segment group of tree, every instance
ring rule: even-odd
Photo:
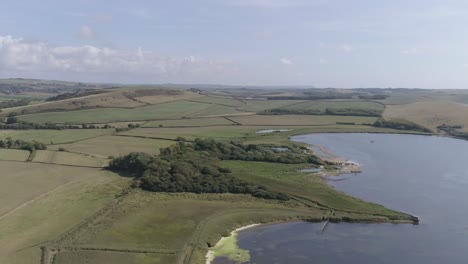
[[[232,175],[229,169],[218,166],[220,160],[241,160],[292,163],[307,163],[322,164],[321,160],[315,156],[306,154],[301,148],[292,148],[288,151],[276,151],[271,148],[254,145],[243,145],[232,142],[228,143],[218,142],[211,139],[197,139],[193,142],[187,142],[180,140],[174,145],[160,150],[160,154],[156,156],[145,153],[133,153],[113,159],[110,163],[108,169],[115,171],[128,172],[136,177],[136,185],[145,190],[156,192],[182,192],[205,193],[235,193],[250,194],[259,198],[283,200],[289,199],[287,195],[267,189],[268,188],[239,179]]]
[[[433,132],[431,130],[425,127],[415,123],[406,120],[396,119],[388,120],[380,118],[372,124],[372,126],[377,127],[389,128],[401,130],[407,130],[423,132],[429,133]]]
[[[13,149],[21,149],[31,151],[31,152],[35,150],[43,150],[48,149],[46,145],[42,143],[34,141],[30,142],[22,140],[17,139],[15,140],[9,137],[3,140],[0,140],[0,148]]]

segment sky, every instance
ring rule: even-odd
[[[0,11],[0,78],[33,78],[93,82],[132,83],[181,83],[247,85],[302,85],[320,87],[367,87],[468,88],[468,1],[462,0],[223,0],[171,0],[133,1],[107,0],[2,0]]]

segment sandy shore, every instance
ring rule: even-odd
[[[231,232],[230,235],[231,236],[236,233],[240,231],[254,227],[259,225],[261,224],[252,224],[250,225],[244,226],[236,229]],[[212,250],[209,250],[206,255],[206,264],[211,264],[211,263],[214,259],[215,258],[214,253]],[[216,244],[214,247],[215,247],[220,244],[226,239],[229,237],[222,237]]]

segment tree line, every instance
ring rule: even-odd
[[[35,151],[36,150],[45,150],[48,148],[45,144],[35,141],[30,142],[18,139],[15,140],[9,137],[3,140],[0,139],[0,148],[7,149],[20,149],[27,150],[31,152]]]

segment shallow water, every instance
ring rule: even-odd
[[[370,224],[351,224],[347,223],[329,224],[323,233],[320,232],[321,224],[300,222],[261,226],[239,232],[239,246],[251,250],[251,263],[261,264],[272,263],[379,263],[422,264],[443,263],[464,264],[468,263],[468,142],[449,138],[407,135],[363,134],[315,134],[294,137],[293,140],[324,146],[335,154],[357,162],[361,165],[363,172],[340,181],[329,181],[335,188],[358,197],[418,216],[421,220],[420,225]]]

